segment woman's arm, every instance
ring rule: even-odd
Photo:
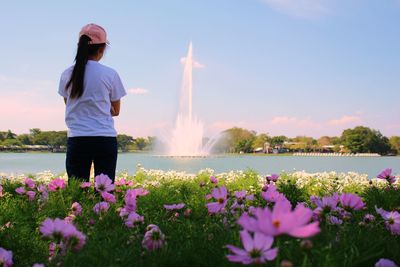
[[[118,116],[120,111],[120,104],[121,106],[120,100],[116,100],[118,101],[111,101],[111,115],[114,116]]]

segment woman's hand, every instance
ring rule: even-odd
[[[111,104],[111,109],[110,111],[112,116],[118,116],[120,111],[120,100],[116,100],[118,101],[112,101]]]

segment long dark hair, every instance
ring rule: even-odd
[[[89,56],[97,55],[98,50],[106,44],[90,44],[91,38],[86,35],[82,35],[79,40],[77,51],[75,59],[75,64],[70,79],[66,85],[65,90],[67,90],[72,85],[70,94],[70,98],[79,98],[83,95],[85,69]]]

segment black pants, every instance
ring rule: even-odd
[[[107,175],[114,183],[118,149],[117,146],[117,141],[116,137],[108,137],[86,136],[84,137],[72,137],[68,138],[66,161],[66,166],[68,177],[78,179],[84,181],[89,181],[91,165],[93,161],[95,175],[98,175],[102,173]]]

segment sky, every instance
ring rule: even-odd
[[[0,64],[0,131],[11,129],[15,134],[28,133],[31,128],[46,130],[65,130],[63,99],[57,94],[59,78],[62,71],[73,64],[79,30],[87,23],[97,23],[106,29],[111,45],[101,63],[114,68],[119,74],[129,94],[123,98],[120,116],[115,118],[115,126],[118,132],[135,136],[153,136],[173,127],[178,108],[183,68],[181,60],[187,52],[189,43],[193,42],[194,59],[199,63],[193,74],[193,108],[195,116],[204,123],[205,135],[212,136],[225,129],[236,126],[263,133],[293,137],[300,135],[319,137],[324,135],[339,136],[344,129],[362,125],[378,130],[386,136],[400,135],[400,0],[204,0],[92,1],[11,1],[0,0],[1,59]]]

